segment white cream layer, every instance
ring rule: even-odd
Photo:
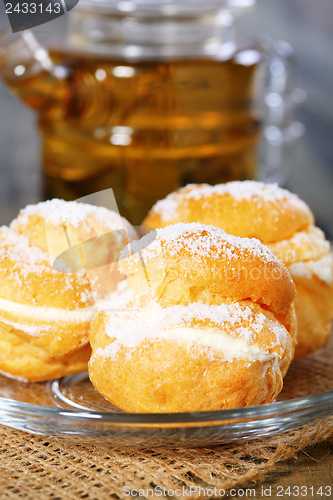
[[[0,322],[9,326],[19,331],[25,332],[27,334],[32,336],[39,335],[40,335],[41,331],[41,329],[40,325],[36,326],[19,323],[12,321],[7,320],[0,317]],[[45,325],[43,325],[43,331],[47,330],[45,331],[51,330],[51,326]]]
[[[177,327],[179,328],[172,328],[155,332],[154,337],[141,338],[133,339],[132,335],[118,337],[104,349],[99,348],[95,351],[94,356],[102,356],[107,358],[116,359],[118,350],[122,346],[131,349],[137,348],[139,344],[145,341],[153,341],[172,340],[190,344],[191,345],[195,344],[222,352],[225,360],[232,362],[233,359],[246,360],[252,362],[258,361],[265,362],[279,357],[277,353],[271,353],[259,348],[256,344],[249,345],[245,339],[230,337],[219,330],[211,327],[203,328]],[[275,327],[277,338],[285,340],[288,334],[284,327]]]
[[[96,313],[96,306],[72,310],[57,308],[34,306],[18,303],[0,298],[0,316],[2,311],[14,313],[19,316],[40,320],[51,321],[74,322],[79,322],[91,320]]]
[[[330,254],[318,260],[311,260],[304,262],[297,262],[290,265],[289,270],[292,276],[298,277],[302,277],[307,279],[311,279],[313,275],[317,276],[320,280],[330,285],[332,284],[333,280],[333,262],[332,255]]]
[[[97,300],[95,306],[84,308],[80,308],[73,310],[68,310],[60,308],[55,308],[35,306],[28,305],[15,302],[0,298],[0,317],[2,311],[10,312],[22,317],[45,321],[68,322],[80,322],[91,321],[95,315],[102,307],[105,303],[109,304],[125,291],[127,290],[127,280],[122,280],[118,285],[117,290],[104,299]],[[22,324],[1,320],[5,323],[22,330],[23,325]],[[27,325],[25,325],[25,332],[33,334],[38,332],[33,329],[36,327],[29,327],[30,331],[27,330]]]

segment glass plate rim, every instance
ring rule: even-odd
[[[0,397],[0,413],[8,411],[14,412],[18,414],[23,412],[26,416],[56,419],[64,417],[71,417],[71,421],[75,418],[81,420],[94,420],[98,418],[99,422],[109,423],[136,424],[162,424],[173,423],[177,424],[200,423],[207,423],[212,422],[212,426],[218,421],[222,422],[227,420],[229,424],[230,422],[242,419],[246,420],[255,418],[276,417],[283,414],[298,413],[311,408],[328,406],[333,403],[333,390],[320,393],[296,398],[285,401],[279,401],[267,404],[232,409],[192,412],[166,413],[137,413],[121,412],[121,413],[101,411],[87,408],[87,410],[80,409],[39,405],[7,398]],[[60,379],[56,379],[48,383],[53,383]]]

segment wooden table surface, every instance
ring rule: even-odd
[[[270,473],[264,483],[255,487],[257,498],[269,498],[276,499],[280,498],[289,499],[295,498],[316,499],[333,498],[333,440],[331,441],[325,441],[303,451],[298,453],[295,458],[290,459],[277,463],[273,472]],[[265,496],[262,492],[266,492]]]

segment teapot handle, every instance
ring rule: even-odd
[[[56,113],[57,117],[70,122],[79,128],[91,128],[100,124],[101,118],[107,112],[101,96],[106,96],[107,100],[112,100],[110,89],[105,87],[104,82],[99,80],[95,75],[85,76],[79,70],[68,65],[55,64],[50,57],[49,53],[38,41],[30,30],[13,33],[8,29],[0,33],[0,75],[11,90],[27,105],[44,115]]]
[[[45,48],[41,46],[31,31],[27,30],[16,33],[12,33],[10,29],[4,29],[0,35],[0,74],[2,78],[12,91],[17,95],[29,106],[37,110],[41,110],[46,106],[52,107],[60,102],[65,102],[66,98],[67,88],[66,82],[70,73],[70,68],[63,66],[54,64]]]
[[[293,49],[289,43],[283,40],[274,41],[266,35],[259,40],[265,59],[265,80],[261,106],[263,118],[263,135],[260,147],[260,156],[259,179],[268,182],[277,182],[282,185],[287,179],[292,168],[292,146],[295,140],[304,134],[304,125],[294,119],[294,113],[295,107],[306,99],[306,92],[297,86],[298,80],[297,70],[295,66]]]

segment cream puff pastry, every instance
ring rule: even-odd
[[[179,412],[215,410],[273,402],[282,387],[282,381],[294,353],[296,329],[296,319],[293,303],[295,288],[289,273],[281,261],[258,240],[234,237],[215,227],[198,224],[176,224],[153,232],[127,247],[120,261],[120,271],[127,275],[129,290],[118,297],[112,305],[100,311],[92,323],[90,338],[92,354],[89,364],[90,378],[97,390],[116,406],[130,412]]]
[[[10,228],[3,226],[0,230],[0,371],[10,376],[31,381],[40,381],[63,376],[85,370],[90,356],[89,335],[90,323],[96,313],[95,297],[105,298],[104,292],[116,294],[117,285],[125,278],[115,269],[119,253],[128,242],[124,232],[118,231],[128,224],[117,214],[100,207],[59,200],[54,200],[26,207],[11,224]],[[54,259],[60,254],[66,256],[66,249],[89,239],[93,242],[89,249],[102,254],[102,260],[109,263],[104,267],[105,275],[100,276],[96,275],[97,270],[72,272],[71,266],[76,253],[70,252],[68,261],[60,261],[63,265],[62,272],[53,268]],[[107,233],[114,234],[114,239],[109,238],[106,245],[99,236]],[[82,252],[76,252],[82,258]]]
[[[274,252],[285,264],[291,273],[297,289],[295,304],[298,323],[297,347],[295,353],[295,359],[308,355],[323,345],[330,335],[333,311],[332,258],[329,244],[321,230],[314,225],[314,217],[308,206],[294,194],[275,185],[251,181],[238,182],[237,181],[215,186],[203,185],[189,185],[170,195],[165,199],[157,202],[143,223],[151,227],[161,227],[178,222],[198,222],[219,227],[231,234],[244,237],[256,237],[271,248]]]

